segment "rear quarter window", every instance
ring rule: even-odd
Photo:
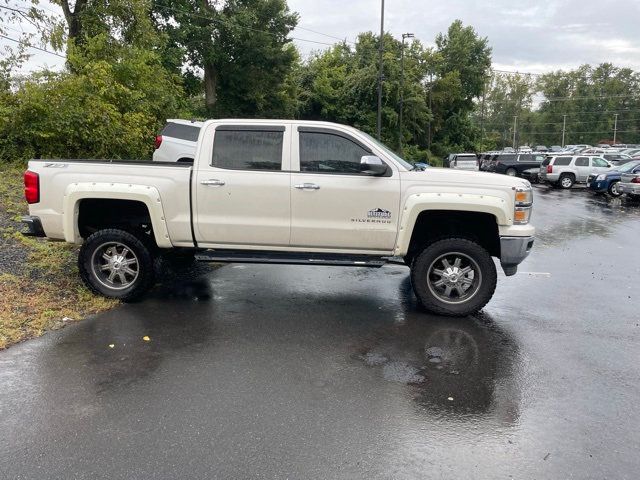
[[[200,131],[200,127],[196,126],[187,125],[172,123],[167,123],[167,124],[160,135],[183,140],[197,142]]]
[[[554,162],[553,165],[558,166],[566,166],[570,165],[572,158],[573,157],[557,157]]]

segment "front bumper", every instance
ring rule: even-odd
[[[22,223],[26,224],[28,228],[28,231],[23,233],[24,236],[38,237],[46,237],[46,235],[43,228],[39,217],[31,216],[26,216],[21,219]]]
[[[623,193],[626,194],[636,195],[640,195],[640,184],[623,182],[618,183],[618,190]]]
[[[510,276],[515,275],[517,271],[517,267],[529,254],[534,243],[534,236],[522,237],[504,236],[500,238],[501,254],[500,261],[505,275]]]

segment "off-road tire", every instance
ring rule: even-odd
[[[413,289],[419,301],[427,311],[440,315],[449,316],[466,316],[477,312],[483,308],[492,297],[496,287],[497,279],[497,274],[494,262],[487,250],[474,241],[463,238],[448,238],[431,243],[415,256],[411,268],[411,280]],[[460,303],[448,303],[442,300],[434,293],[429,285],[430,279],[429,270],[438,259],[454,252],[470,258],[474,261],[479,270],[480,276],[480,282],[474,294],[467,300]]]
[[[155,258],[150,247],[147,242],[126,231],[117,229],[104,229],[96,232],[87,238],[81,247],[78,258],[78,264],[80,275],[85,285],[93,292],[100,295],[125,301],[131,301],[137,299],[145,293],[154,285],[156,276]],[[137,274],[130,284],[118,289],[112,288],[105,284],[106,280],[98,277],[99,268],[94,266],[96,256],[101,254],[98,250],[111,243],[125,246],[135,256]]]

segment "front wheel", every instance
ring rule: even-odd
[[[622,195],[622,191],[621,193],[619,189],[618,181],[614,181],[616,182],[612,182],[608,189],[608,193],[612,196],[614,197],[618,197]]]
[[[506,175],[514,177],[517,176],[517,171],[513,168],[508,168],[505,173],[506,173]]]
[[[105,229],[96,232],[86,239],[79,252],[78,264],[81,277],[86,286],[94,292],[109,298],[114,298],[126,301],[132,300],[142,295],[153,285],[155,278],[154,259],[148,247],[140,239],[128,232],[117,229]]]
[[[481,310],[490,300],[495,290],[497,279],[495,264],[486,249],[471,240],[460,238],[451,238],[438,241],[426,247],[414,260],[411,270],[412,285],[417,298],[427,310],[437,314],[449,316],[465,316]]]

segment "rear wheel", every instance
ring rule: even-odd
[[[571,174],[564,174],[560,177],[559,182],[559,186],[564,189],[571,189],[575,182],[575,177]]]
[[[505,173],[509,176],[515,176],[517,175],[517,171],[513,168],[508,168]]]
[[[489,253],[480,245],[470,240],[461,238],[451,238],[438,241],[428,246],[414,259],[411,269],[411,278],[414,291],[419,300],[426,309],[437,314],[449,316],[464,316],[477,312],[487,304],[495,291],[497,276],[495,265]]]
[[[78,264],[81,277],[87,287],[94,292],[110,298],[115,298],[127,301],[137,298],[143,294],[153,285],[155,278],[154,259],[149,248],[142,240],[130,233],[119,229],[104,229],[96,232],[86,239],[80,250]]]
[[[610,185],[608,189],[608,193],[612,196],[614,197],[618,197],[622,195],[622,191],[621,193],[619,189],[618,181],[613,181]]]

